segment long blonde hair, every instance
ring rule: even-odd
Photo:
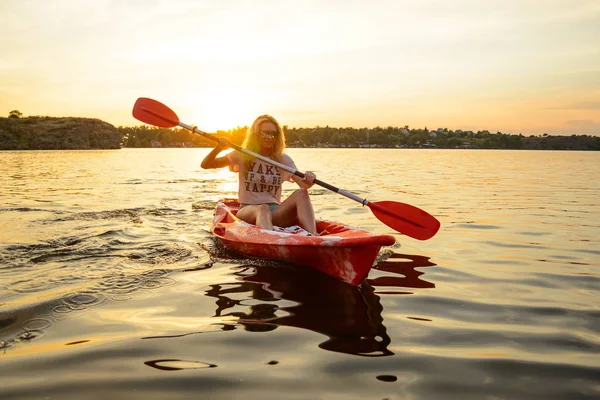
[[[274,117],[265,114],[260,116],[255,119],[252,125],[248,128],[242,147],[255,153],[259,153],[261,149],[260,139],[261,135],[261,125],[266,122],[270,122],[274,124],[279,134],[276,139],[276,141],[272,153],[268,156],[275,161],[281,162],[283,153],[286,147],[284,133],[279,123]],[[254,157],[244,154],[244,159],[251,159]]]

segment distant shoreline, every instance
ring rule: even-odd
[[[481,131],[476,132],[459,130],[453,131],[441,127],[436,130],[400,128],[394,127],[368,129],[342,128],[326,127],[309,128],[284,128],[288,148],[385,148],[470,149],[559,150],[571,150],[594,151],[600,150],[600,137],[587,135],[553,136],[545,134],[540,136],[529,136]],[[141,126],[139,127],[117,127],[123,138],[122,144],[126,147],[166,148],[183,147],[213,147],[215,142],[180,128],[170,129]],[[234,144],[241,145],[248,127],[239,127],[228,131],[217,131],[215,135],[228,137]]]
[[[557,136],[545,134],[538,136],[517,134],[491,133],[487,131],[454,131],[443,128],[432,130],[425,128],[411,129],[407,126],[367,129],[322,127],[306,128],[290,128],[283,126],[288,148],[336,148],[347,149],[351,148],[368,149],[374,148],[413,149],[479,149],[600,151],[600,136],[583,135]],[[0,117],[0,150],[66,150],[138,148],[211,148],[215,145],[212,140],[180,128],[169,129],[145,126],[129,127],[116,127],[99,119],[66,117],[62,118],[47,117],[5,118]],[[248,127],[239,127],[228,131],[217,131],[215,135],[228,137],[234,144],[241,145]]]
[[[373,149],[382,150],[458,150],[499,150],[514,151],[512,150],[521,151],[578,151],[582,152],[589,151],[600,151],[597,149],[514,149],[492,148],[448,148],[426,147],[346,147],[329,147],[325,146],[319,147],[308,147],[286,146],[287,149],[321,149],[344,150],[369,150]],[[122,146],[121,149],[153,149],[157,150],[172,149],[209,149],[214,148],[209,146],[203,146],[181,147],[177,146],[155,147],[130,147]]]

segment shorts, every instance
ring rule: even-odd
[[[269,208],[271,212],[275,210],[279,205],[277,204],[269,204]],[[256,205],[254,204],[241,204],[239,209],[241,209],[247,206],[252,205]]]

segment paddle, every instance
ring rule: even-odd
[[[435,217],[416,207],[403,203],[388,201],[371,202],[315,178],[314,183],[369,207],[375,216],[382,222],[391,228],[407,236],[420,240],[426,240],[434,236],[439,229],[440,223]],[[217,136],[204,132],[193,126],[180,122],[178,116],[167,106],[155,100],[147,98],[138,98],[133,108],[133,116],[142,122],[159,127],[168,128],[180,126],[193,132],[215,141],[219,140]],[[231,143],[229,147],[257,158],[299,177],[304,178],[304,174],[285,165]]]

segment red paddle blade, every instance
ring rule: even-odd
[[[155,100],[148,98],[138,98],[134,105],[132,113],[134,118],[135,118],[142,122],[159,127],[166,128],[171,128],[179,125],[179,119],[175,112],[165,105]]]
[[[367,205],[378,219],[385,224],[398,232],[419,240],[427,240],[434,236],[440,228],[440,222],[434,217],[428,213],[416,207],[402,203],[390,201],[381,201],[377,202],[368,202]]]

